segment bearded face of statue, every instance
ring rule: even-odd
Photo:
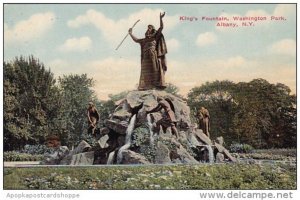
[[[152,37],[153,35],[156,31],[153,25],[148,25],[148,28],[145,34],[145,37],[148,38]]]

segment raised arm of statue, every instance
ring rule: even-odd
[[[129,34],[133,40],[134,41],[138,43],[140,43],[141,39],[136,38],[132,33],[132,29],[131,27],[128,31]]]
[[[160,111],[163,107],[162,107],[159,103],[156,107],[151,110],[146,112],[147,114]]]
[[[160,14],[160,27],[157,31],[158,33],[162,33],[161,32],[164,26],[163,24],[163,20],[162,20],[165,15],[165,12],[161,13]]]

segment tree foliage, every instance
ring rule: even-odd
[[[24,57],[16,58],[12,63],[4,63],[4,149],[16,149],[21,148],[23,144],[30,143],[28,144],[40,143],[44,141],[45,137],[50,131],[47,122],[55,117],[57,111],[55,94],[56,95],[55,79],[50,71],[45,69],[44,65],[32,56],[27,59],[23,58]]]
[[[241,143],[248,143],[258,148],[269,147],[291,147],[296,145],[296,99],[295,95],[290,95],[290,89],[283,84],[272,84],[263,79],[255,79],[247,83],[241,82],[236,84],[229,81],[215,81],[211,83],[208,82],[202,86],[193,88],[188,96],[188,103],[194,111],[202,106],[206,107],[210,111],[211,119],[211,134],[214,138],[219,135],[223,135],[227,141],[233,141]]]
[[[95,96],[94,92],[91,88],[93,87],[94,83],[93,79],[88,78],[86,74],[80,75],[71,75],[59,77],[58,81],[61,92],[61,106],[60,121],[58,129],[62,128],[61,138],[63,138],[67,144],[72,145],[76,144],[81,136],[87,129],[87,108],[88,102],[93,101],[95,104],[97,100]]]
[[[165,91],[178,97],[182,97],[179,93],[179,88],[175,85],[171,83],[167,83],[166,86],[165,90],[164,88]]]
[[[86,119],[87,105],[89,101],[93,101],[97,106],[102,105],[95,96],[94,92],[91,88],[93,87],[94,83],[93,79],[88,78],[86,74],[80,75],[71,75],[59,77],[57,82],[50,70],[45,69],[44,65],[31,55],[29,58],[20,57],[10,62],[4,62],[4,150],[15,150],[22,149],[27,144],[43,144],[49,135],[58,135],[61,139],[63,145],[73,145],[78,142],[82,134],[86,131],[87,127]]]

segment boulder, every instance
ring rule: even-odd
[[[154,100],[156,97],[156,91],[154,90],[149,90],[145,91],[135,91],[129,92],[126,98],[128,106],[133,109],[133,108],[140,107],[141,104],[149,106],[150,105],[154,106]]]
[[[128,121],[128,120],[131,116],[132,115],[126,108],[126,106],[120,106],[122,107],[118,107],[118,110],[114,112],[112,117],[113,119],[117,119],[121,121]],[[126,105],[124,102],[123,105]]]
[[[224,154],[218,152],[216,155],[216,163],[223,163],[225,159]]]
[[[81,153],[73,155],[72,154],[72,158],[70,164],[71,165],[92,165],[94,161],[94,151],[90,151],[90,152]]]
[[[169,156],[170,154],[170,158],[173,163],[188,163],[195,164],[199,162],[183,147],[183,145],[173,137],[164,136],[160,136],[157,141],[161,141],[164,145],[165,144],[169,151],[170,151]],[[161,152],[157,152],[158,154]]]
[[[90,151],[92,148],[86,141],[82,140],[77,147],[73,150],[68,152],[69,153],[65,155],[61,160],[59,164],[62,165],[70,165],[73,159],[73,155]]]
[[[71,152],[73,155],[76,154],[89,151],[91,148],[91,147],[86,141],[82,140],[76,148]]]
[[[155,153],[155,163],[158,164],[164,164],[171,163],[170,154],[170,152],[166,145],[165,145],[161,142],[160,141],[157,143],[157,147]]]
[[[198,164],[199,162],[192,156],[191,156],[185,148],[182,147],[184,146],[180,146],[180,148],[177,148],[176,151],[173,151],[174,156],[179,159],[181,163],[190,164]]]
[[[223,153],[225,149],[226,148],[221,145],[217,143],[215,143],[215,146],[218,152]]]
[[[59,165],[70,165],[72,157],[72,154],[69,154],[65,156],[59,163]]]
[[[128,122],[130,121],[122,121],[113,119],[109,119],[105,121],[105,123],[106,127],[107,127],[120,134],[121,134],[125,135],[126,133],[127,128],[129,123]]]
[[[208,145],[212,145],[212,142],[208,136],[204,134],[202,130],[201,129],[197,129],[195,132],[195,134],[196,138],[202,142],[203,143]]]
[[[223,153],[229,160],[233,162],[237,162],[236,158],[232,156],[228,150],[224,147],[217,143],[215,143],[215,146],[219,153]]]
[[[164,91],[150,90],[145,91],[132,91],[127,94],[126,98],[119,102],[115,111],[107,121],[106,119],[105,125],[109,128],[120,134],[126,134],[126,130],[128,126],[131,115],[137,114],[137,120],[136,124],[140,125],[146,122],[146,117],[145,112],[150,110],[157,106],[157,97],[160,96],[166,99],[167,98],[171,100],[175,108],[175,116],[177,120],[177,124],[179,128],[187,129],[190,127],[191,123],[189,115],[190,115],[190,110],[186,103],[180,98],[168,93]],[[155,121],[160,120],[164,111],[160,111],[162,112],[153,113],[153,117],[155,118]]]
[[[107,144],[108,139],[109,141],[109,136],[107,135],[102,136],[98,141],[98,145],[99,143],[100,148],[106,148],[110,145]]]
[[[225,142],[224,143],[224,138],[221,136],[216,138],[216,143],[221,144],[219,145],[224,146]]]
[[[142,155],[130,150],[124,150],[122,153],[123,157],[122,155],[122,160],[121,164],[152,164],[143,156]]]
[[[187,135],[184,131],[179,131],[179,136],[178,140],[181,142],[187,142],[188,140],[188,135],[187,137],[188,133]]]
[[[189,141],[190,146],[196,148],[196,147],[204,145],[204,144],[203,142],[198,140],[193,132],[189,132],[187,137],[188,143]]]
[[[69,150],[67,146],[61,146],[57,148],[56,149],[52,154],[45,154],[45,155],[44,159],[43,164],[48,165],[56,165],[60,164],[61,160],[67,155],[69,154]]]

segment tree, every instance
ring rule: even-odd
[[[46,70],[43,64],[37,59],[32,56],[28,58],[20,57],[10,62],[4,62],[4,150],[15,150],[22,149],[25,144],[43,144],[49,135],[58,135],[61,139],[63,145],[76,145],[79,141],[81,136],[87,129],[87,122],[86,118],[87,108],[88,101],[92,101],[98,106],[102,106],[95,96],[94,92],[91,88],[94,84],[93,80],[88,78],[86,74],[80,75],[72,75],[60,77],[57,85],[51,70]]]
[[[64,130],[65,133],[64,136],[66,144],[72,145],[76,145],[79,141],[82,134],[86,132],[87,128],[87,108],[88,102],[92,101],[95,103],[97,100],[93,90],[91,89],[94,84],[93,78],[88,78],[86,74],[80,75],[71,75],[59,77],[59,86],[61,90],[61,96],[62,94],[61,103],[62,107],[60,117],[61,117],[60,121],[60,125]]]
[[[32,56],[26,59],[22,57],[18,58],[9,63],[4,62],[4,141],[6,141],[4,147],[5,150],[18,149],[22,148],[23,145],[27,143],[35,144],[44,142],[46,137],[50,131],[47,125],[48,121],[52,119],[53,115],[47,111],[52,110],[50,111],[54,112],[53,108],[56,102],[54,101],[49,101],[48,99],[53,97],[54,93],[52,91],[54,87],[55,80],[50,70],[46,70],[43,64],[37,59]]]
[[[211,117],[211,127],[212,137],[222,135],[227,141],[252,144],[255,147],[259,148],[282,147],[296,146],[296,105],[295,96],[290,94],[290,89],[282,83],[272,84],[263,79],[255,79],[247,83],[241,82],[236,84],[229,81],[216,81],[204,84],[202,86],[193,88],[188,96],[188,103],[193,110],[197,110],[201,105],[209,109]]]
[[[284,139],[296,133],[296,129],[294,132],[290,126],[294,123],[292,119],[288,119],[288,116],[296,116],[293,114],[293,102],[290,93],[290,89],[286,86],[282,84],[272,84],[263,79],[255,79],[248,83],[238,83],[234,97],[239,104],[239,109],[235,116],[234,125],[236,133],[243,136],[243,141],[250,143],[254,146],[261,148],[280,147],[286,146]],[[288,109],[291,113],[287,113]]]
[[[290,95],[291,90],[283,84],[276,84],[275,87],[277,96],[274,97],[276,104],[276,109],[272,118],[273,125],[270,132],[271,132],[270,136],[267,138],[268,142],[273,146],[270,147],[281,147],[282,145],[286,147],[296,147],[297,135],[297,122],[296,95]]]
[[[233,99],[232,92],[234,88],[234,83],[230,81],[215,81],[211,83],[208,82],[199,87],[193,88],[188,95],[188,104],[191,109],[193,114],[194,120],[198,122],[196,116],[198,111],[202,106],[208,109],[210,113],[211,120],[210,121],[211,127],[211,131],[210,135],[214,138],[221,135],[226,139],[224,140],[230,141],[234,139],[233,134],[232,126],[231,126],[234,114],[236,107],[236,105]]]
[[[178,92],[179,92],[179,88],[175,85],[171,83],[167,83],[166,86],[165,90],[166,92],[174,95],[178,97],[183,98]]]

